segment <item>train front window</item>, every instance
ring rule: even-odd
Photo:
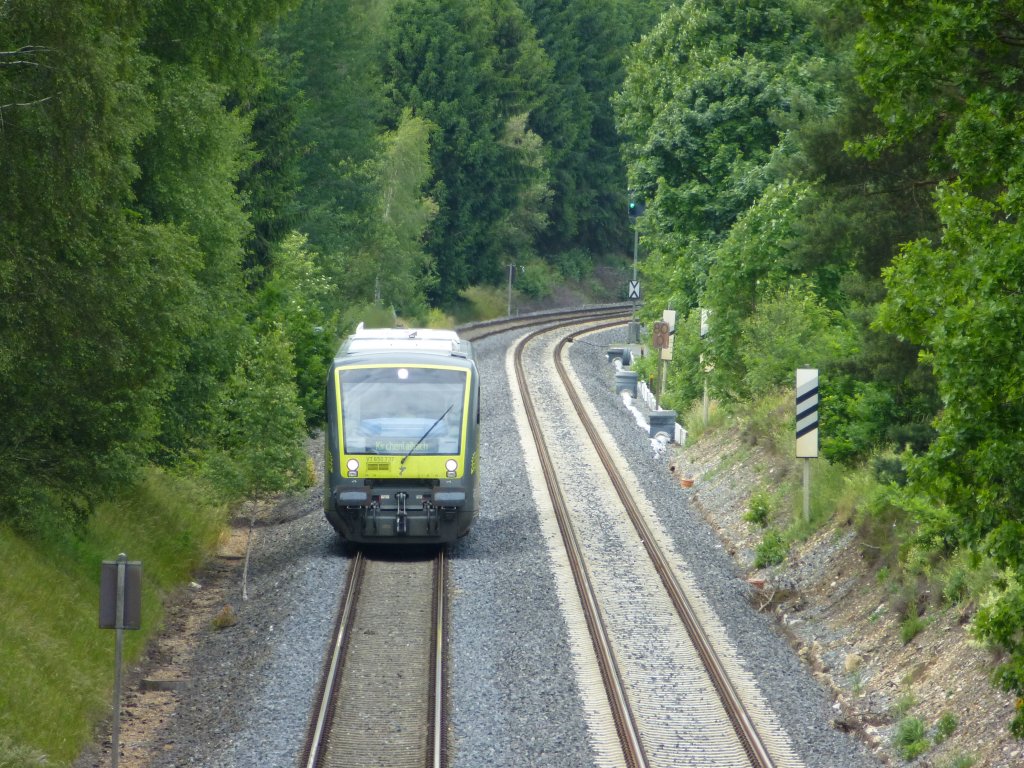
[[[442,455],[459,453],[468,373],[460,369],[409,367],[352,368],[340,370],[344,449],[345,454],[411,455]]]

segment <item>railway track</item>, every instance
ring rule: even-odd
[[[308,768],[393,768],[416,767],[441,768],[445,763],[444,723],[445,667],[443,654],[445,629],[444,556],[443,549],[431,560],[372,559],[359,550],[353,558],[341,605],[301,763]],[[609,305],[483,322],[460,329],[462,337],[473,340],[520,328],[625,316],[630,311],[627,305]]]
[[[439,768],[445,762],[444,727],[445,668],[443,654],[445,627],[445,551],[437,550],[433,557],[369,557],[360,551],[353,557],[315,713],[309,729],[302,765],[311,768]]]
[[[509,331],[542,326],[549,328],[569,322],[588,322],[614,318],[622,320],[632,313],[632,304],[621,304],[597,305],[576,309],[547,311],[516,317],[510,317],[468,324],[457,328],[459,335],[467,340],[474,341]]]
[[[700,612],[695,609],[618,467],[571,380],[563,358],[570,336],[566,334],[556,343],[551,361],[572,405],[572,410],[600,462],[607,483],[612,486],[625,515],[617,509],[606,509],[607,516],[628,517],[638,544],[632,545],[644,552],[689,640],[689,647],[677,651],[681,656],[653,672],[653,676],[672,677],[672,687],[691,687],[702,700],[708,691],[717,695],[721,708],[708,707],[706,701],[686,703],[685,694],[672,705],[651,701],[653,687],[646,681],[635,681],[640,666],[632,658],[640,655],[629,634],[608,625],[620,624],[614,612],[629,609],[628,602],[612,607],[602,595],[630,590],[629,583],[644,579],[623,563],[601,565],[601,556],[587,552],[589,531],[593,526],[572,507],[595,506],[593,499],[570,499],[562,486],[578,481],[562,480],[558,461],[548,447],[544,418],[536,409],[524,359],[527,346],[553,329],[549,327],[527,335],[516,346],[514,370],[548,490],[609,703],[621,754],[610,759],[629,766],[742,765],[765,768],[796,764],[776,733],[772,744],[783,756],[777,761],[723,661],[709,632],[704,628]],[[664,706],[699,709],[709,722],[688,726],[690,734],[707,734],[706,744],[687,744],[686,728],[674,728]],[[675,649],[682,644],[669,627],[662,638],[653,638],[654,647]],[[670,670],[698,665],[703,669],[683,675]],[[619,323],[610,321],[590,327],[594,331]],[[649,621],[658,624],[655,608]],[[723,728],[720,720],[727,719],[730,727]],[[564,441],[557,453],[566,454]],[[596,578],[590,571],[606,571]],[[580,335],[578,326],[571,335]]]
[[[570,337],[624,323],[629,309],[620,305],[551,315],[541,320],[542,327],[524,336],[515,349],[515,374],[580,602],[614,726],[613,756],[598,764],[633,767],[747,765],[757,768],[780,768],[797,765],[785,753],[779,762],[760,732],[709,635],[649,525],[571,380],[563,359]],[[445,766],[444,553],[438,551],[436,560],[371,559],[358,552],[352,563],[318,705],[302,763],[308,768]],[[624,640],[614,606],[609,607],[601,577],[593,577],[594,559],[573,508],[582,503],[563,492],[564,471],[549,450],[544,416],[537,411],[524,357],[526,348],[541,336],[566,327],[550,358],[583,431],[588,436],[625,513],[608,509],[608,514],[628,519],[655,572],[702,669],[693,680],[705,675],[710,684],[690,683],[699,699],[712,692],[719,697],[709,716],[704,700],[699,707],[711,721],[689,726],[709,742],[686,744],[681,752],[666,746],[675,732],[652,713],[660,706],[635,678],[628,659],[639,655]],[[512,319],[461,330],[462,336],[474,339],[538,324],[537,317]],[[683,657],[668,659],[668,664],[686,668],[696,664]],[[566,453],[564,443],[555,452]]]

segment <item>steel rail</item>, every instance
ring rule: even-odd
[[[347,582],[330,655],[325,667],[316,716],[311,723],[302,763],[307,768],[317,768],[328,763],[333,765],[337,762],[338,734],[332,732],[336,726],[336,717],[343,717],[345,709],[353,703],[339,701],[340,692],[344,687],[341,680],[348,653],[349,640],[356,627],[359,600],[364,599],[367,560],[360,550],[354,557]],[[445,686],[446,666],[444,662],[446,627],[446,563],[444,549],[439,549],[432,561],[429,643],[429,679],[424,681],[423,693],[427,696],[420,705],[426,713],[426,741],[421,743],[426,768],[442,768],[446,759],[445,730]]]
[[[444,701],[446,669],[444,663],[444,657],[446,622],[446,560],[443,548],[438,554],[435,564],[435,579],[433,615],[434,626],[433,630],[434,646],[431,674],[433,689],[429,714],[432,747],[430,768],[441,768],[445,765],[444,716],[445,710]]]
[[[556,327],[568,321],[584,322],[604,318],[628,316],[632,310],[632,304],[612,304],[610,305],[596,305],[580,308],[552,310],[518,316],[464,324],[455,328],[460,336],[471,341],[483,339],[504,332],[542,325]]]
[[[554,351],[555,366],[574,407],[600,458],[618,495],[657,571],[702,661],[705,666],[741,741],[755,768],[774,768],[775,764],[712,642],[708,636],[674,573],[670,562],[656,543],[652,532],[589,415],[582,400],[571,381],[561,356],[564,346],[571,341],[571,336],[561,340]]]
[[[526,335],[517,345],[515,351],[515,374],[524,403],[525,410],[541,463],[543,473],[577,588],[608,697],[617,731],[627,764],[633,768],[646,768],[649,764],[625,688],[625,684],[618,666],[592,581],[585,564],[581,546],[572,525],[565,497],[558,481],[554,465],[541,430],[539,421],[526,380],[523,356],[526,345],[536,337],[553,329],[551,325]],[[565,321],[554,326],[579,324],[579,318]],[[623,322],[619,320],[600,327],[612,327]]]
[[[361,551],[357,551],[349,570],[342,603],[334,633],[334,641],[323,677],[319,696],[320,704],[308,734],[304,755],[306,768],[315,768],[320,763],[335,710],[335,693],[355,612],[356,601],[365,568],[365,559]]]

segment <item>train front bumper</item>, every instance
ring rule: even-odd
[[[353,542],[374,543],[439,543],[451,541],[465,533],[473,519],[474,511],[467,507],[467,490],[459,487],[394,487],[347,486],[335,489],[327,511],[329,520],[342,537]]]

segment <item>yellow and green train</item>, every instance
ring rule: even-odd
[[[425,544],[450,542],[467,533],[478,511],[479,477],[480,385],[470,343],[451,331],[428,329],[360,329],[343,343],[329,370],[326,390],[325,515],[342,539],[359,544]]]

